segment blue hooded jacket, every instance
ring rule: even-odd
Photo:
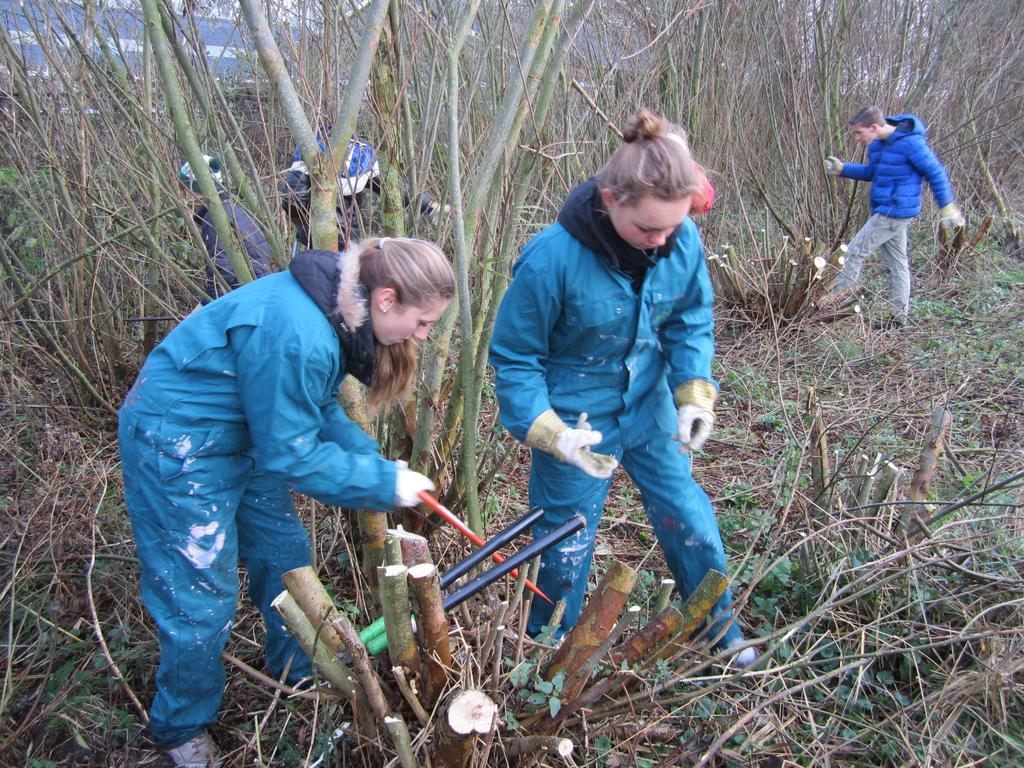
[[[538,415],[551,408],[567,423],[574,423],[581,411],[586,411],[595,430],[605,429],[606,420],[617,420],[627,447],[646,443],[653,428],[670,434],[678,427],[671,392],[682,383],[696,379],[712,380],[713,335],[712,292],[697,227],[687,218],[634,283],[635,264],[623,263],[626,254],[620,250],[613,264],[610,244],[602,244],[599,237],[586,238],[572,219],[585,216],[579,213],[544,229],[529,242],[513,268],[513,278],[499,308],[491,344],[490,360],[495,370],[495,385],[503,424],[518,440],[523,440]],[[591,180],[573,192],[569,202],[585,207],[596,193],[596,182]]]
[[[867,146],[867,164],[845,163],[840,176],[855,180],[872,182],[870,201],[873,213],[895,218],[911,218],[920,215],[922,178],[927,179],[937,204],[941,208],[955,201],[955,197],[945,169],[925,139],[926,126],[917,116],[907,114],[887,117],[886,122],[897,129],[887,138],[874,140]]]
[[[347,372],[369,385],[373,371],[373,340],[364,289],[358,279],[358,250],[352,249],[339,255],[329,251],[302,251],[287,270],[250,282],[189,315],[151,352],[121,410],[122,424],[143,419],[160,421],[159,434],[153,437],[167,454],[185,465],[184,473],[197,461],[225,460],[242,455],[250,457],[258,470],[326,504],[386,510],[393,507],[396,465],[380,456],[376,442],[347,417],[337,400],[341,383]]]

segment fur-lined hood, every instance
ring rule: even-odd
[[[359,278],[361,248],[357,243],[342,252],[338,253],[326,250],[310,250],[298,252],[289,266],[289,271],[334,325],[345,360],[346,371],[368,386],[372,378],[375,358],[374,338],[369,320],[368,293]]]

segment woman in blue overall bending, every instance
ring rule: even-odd
[[[567,604],[560,630],[570,629],[579,618],[593,555],[595,538],[614,469],[620,463],[640,489],[644,506],[671,572],[685,597],[693,591],[710,568],[727,573],[725,553],[709,499],[692,477],[689,453],[700,448],[713,425],[717,386],[711,375],[713,348],[712,290],[697,229],[689,217],[693,201],[706,196],[706,179],[693,162],[683,130],[642,109],[624,133],[624,142],[597,175],[571,191],[554,224],[533,237],[513,268],[513,278],[497,314],[490,355],[503,423],[515,437],[533,448],[529,487],[530,503],[546,511],[533,533],[538,537],[579,513],[588,521],[585,529],[542,555],[538,587]],[[710,635],[721,649],[744,643],[732,613],[728,591],[717,603]],[[550,618],[551,606],[534,600],[527,630],[535,636]],[[747,667],[757,656],[750,647],[736,654],[733,663]]]
[[[292,489],[331,505],[382,510],[418,504],[417,492],[434,489],[430,479],[382,456],[375,441],[346,416],[337,399],[342,380],[348,373],[369,387],[371,406],[380,407],[398,399],[410,386],[416,366],[418,340],[424,340],[454,295],[454,276],[448,260],[434,244],[416,239],[367,239],[343,253],[316,250],[299,252],[287,270],[246,284],[192,313],[151,353],[119,412],[119,435],[126,501],[141,565],[141,597],[158,630],[161,654],[149,731],[176,766],[219,766],[218,750],[205,728],[215,722],[226,682],[221,654],[231,630],[239,588],[238,563],[245,562],[249,595],[266,619],[265,659],[270,673],[294,682],[311,672],[311,664],[271,610],[271,601],[282,591],[282,573],[311,563],[310,542],[290,497]]]

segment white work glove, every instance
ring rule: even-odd
[[[834,156],[829,156],[824,159],[824,169],[827,175],[838,176],[842,173],[844,165],[843,161]]]
[[[423,491],[435,491],[435,485],[429,478],[422,474],[409,469],[406,461],[395,461],[397,469],[396,475],[395,502],[395,507],[414,507],[421,503],[418,494]]]
[[[590,447],[601,442],[604,436],[598,431],[594,430],[589,423],[585,412],[580,414],[576,428],[569,428],[552,409],[539,415],[531,426],[526,438],[526,444],[551,454],[561,461],[575,466],[594,478],[606,479],[611,476],[619,463],[613,456],[591,452]]]
[[[700,449],[711,432],[714,424],[714,415],[712,411],[697,405],[685,404],[678,407],[677,412],[677,433],[676,438],[681,444],[679,449],[680,453],[689,453]]]
[[[687,453],[700,449],[709,435],[714,424],[713,408],[718,394],[717,389],[712,382],[704,379],[693,379],[679,385],[673,393],[674,402],[677,408],[677,433],[674,437],[680,442],[679,453]]]
[[[939,210],[940,218],[940,225],[943,229],[960,228],[966,225],[965,217],[955,203],[950,203]]]

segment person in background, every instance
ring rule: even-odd
[[[198,227],[208,255],[205,290],[210,298],[214,299],[227,292],[223,286],[228,285],[228,290],[238,287],[239,282],[229,261],[226,247],[220,240],[208,207],[201,194],[194,172],[186,161],[179,169],[179,180],[192,194],[194,220]],[[272,272],[272,249],[256,219],[222,187],[223,171],[220,159],[214,156],[202,155],[218,188],[219,197],[229,221],[244,251],[254,278],[262,277]]]
[[[367,142],[352,137],[347,152],[344,169],[338,179],[340,198],[336,211],[339,233],[339,247],[343,248],[350,238],[358,234],[362,217],[368,217],[372,207],[366,198],[367,193],[381,194],[379,160],[375,149]],[[294,225],[296,250],[311,247],[311,233],[309,229],[309,216],[311,197],[311,179],[300,149],[296,148],[293,154],[293,163],[285,172],[279,188],[283,208]],[[424,192],[414,199],[404,190],[403,205],[418,204],[421,216],[432,217],[439,211],[439,205]],[[318,134],[321,150],[327,148]]]
[[[597,175],[571,191],[555,222],[529,241],[513,268],[513,276],[496,317],[490,356],[503,425],[533,449],[529,485],[530,505],[545,509],[533,533],[539,537],[578,513],[588,521],[585,530],[543,554],[538,585],[547,595],[566,602],[559,635],[578,621],[594,552],[595,538],[614,470],[620,462],[639,488],[645,510],[683,597],[690,595],[711,568],[727,574],[724,549],[710,501],[691,475],[690,453],[701,448],[713,425],[717,385],[712,377],[713,335],[712,290],[697,229],[689,217],[696,196],[706,209],[711,197],[706,178],[694,165],[683,130],[642,108],[624,132],[624,142]],[[731,613],[731,596],[727,591],[717,603],[709,634],[721,649],[735,649],[733,663],[748,667],[755,659]],[[534,600],[526,631],[537,636],[551,616],[552,606]]]
[[[311,674],[311,663],[272,612],[271,602],[282,589],[282,573],[311,563],[310,540],[294,508],[292,489],[329,505],[383,510],[417,505],[417,493],[435,487],[428,478],[382,456],[375,441],[347,417],[337,400],[342,379],[349,373],[368,387],[371,408],[380,409],[406,395],[415,374],[419,341],[425,339],[454,296],[454,273],[445,255],[432,243],[414,239],[370,238],[341,253],[319,250],[299,252],[287,269],[247,284],[190,314],[150,354],[119,411],[119,439],[126,500],[141,568],[141,597],[158,630],[161,653],[149,731],[177,766],[219,766],[218,749],[206,729],[216,720],[226,680],[221,658],[236,610],[239,562],[246,564],[249,594],[266,621],[265,654],[268,671],[292,684]]]
[[[879,107],[873,106],[859,110],[849,121],[850,130],[857,142],[867,147],[867,164],[849,163],[831,155],[824,160],[825,173],[871,183],[870,201],[872,215],[849,244],[843,268],[831,292],[824,297],[822,307],[829,308],[838,305],[846,295],[857,287],[861,271],[868,255],[881,249],[889,285],[888,315],[876,319],[873,324],[876,329],[885,330],[904,327],[908,323],[910,304],[910,272],[907,243],[909,225],[921,211],[922,179],[927,180],[939,208],[940,226],[947,228],[963,227],[966,221],[958,206],[945,169],[925,138],[926,127],[919,117],[909,114],[885,117]]]

